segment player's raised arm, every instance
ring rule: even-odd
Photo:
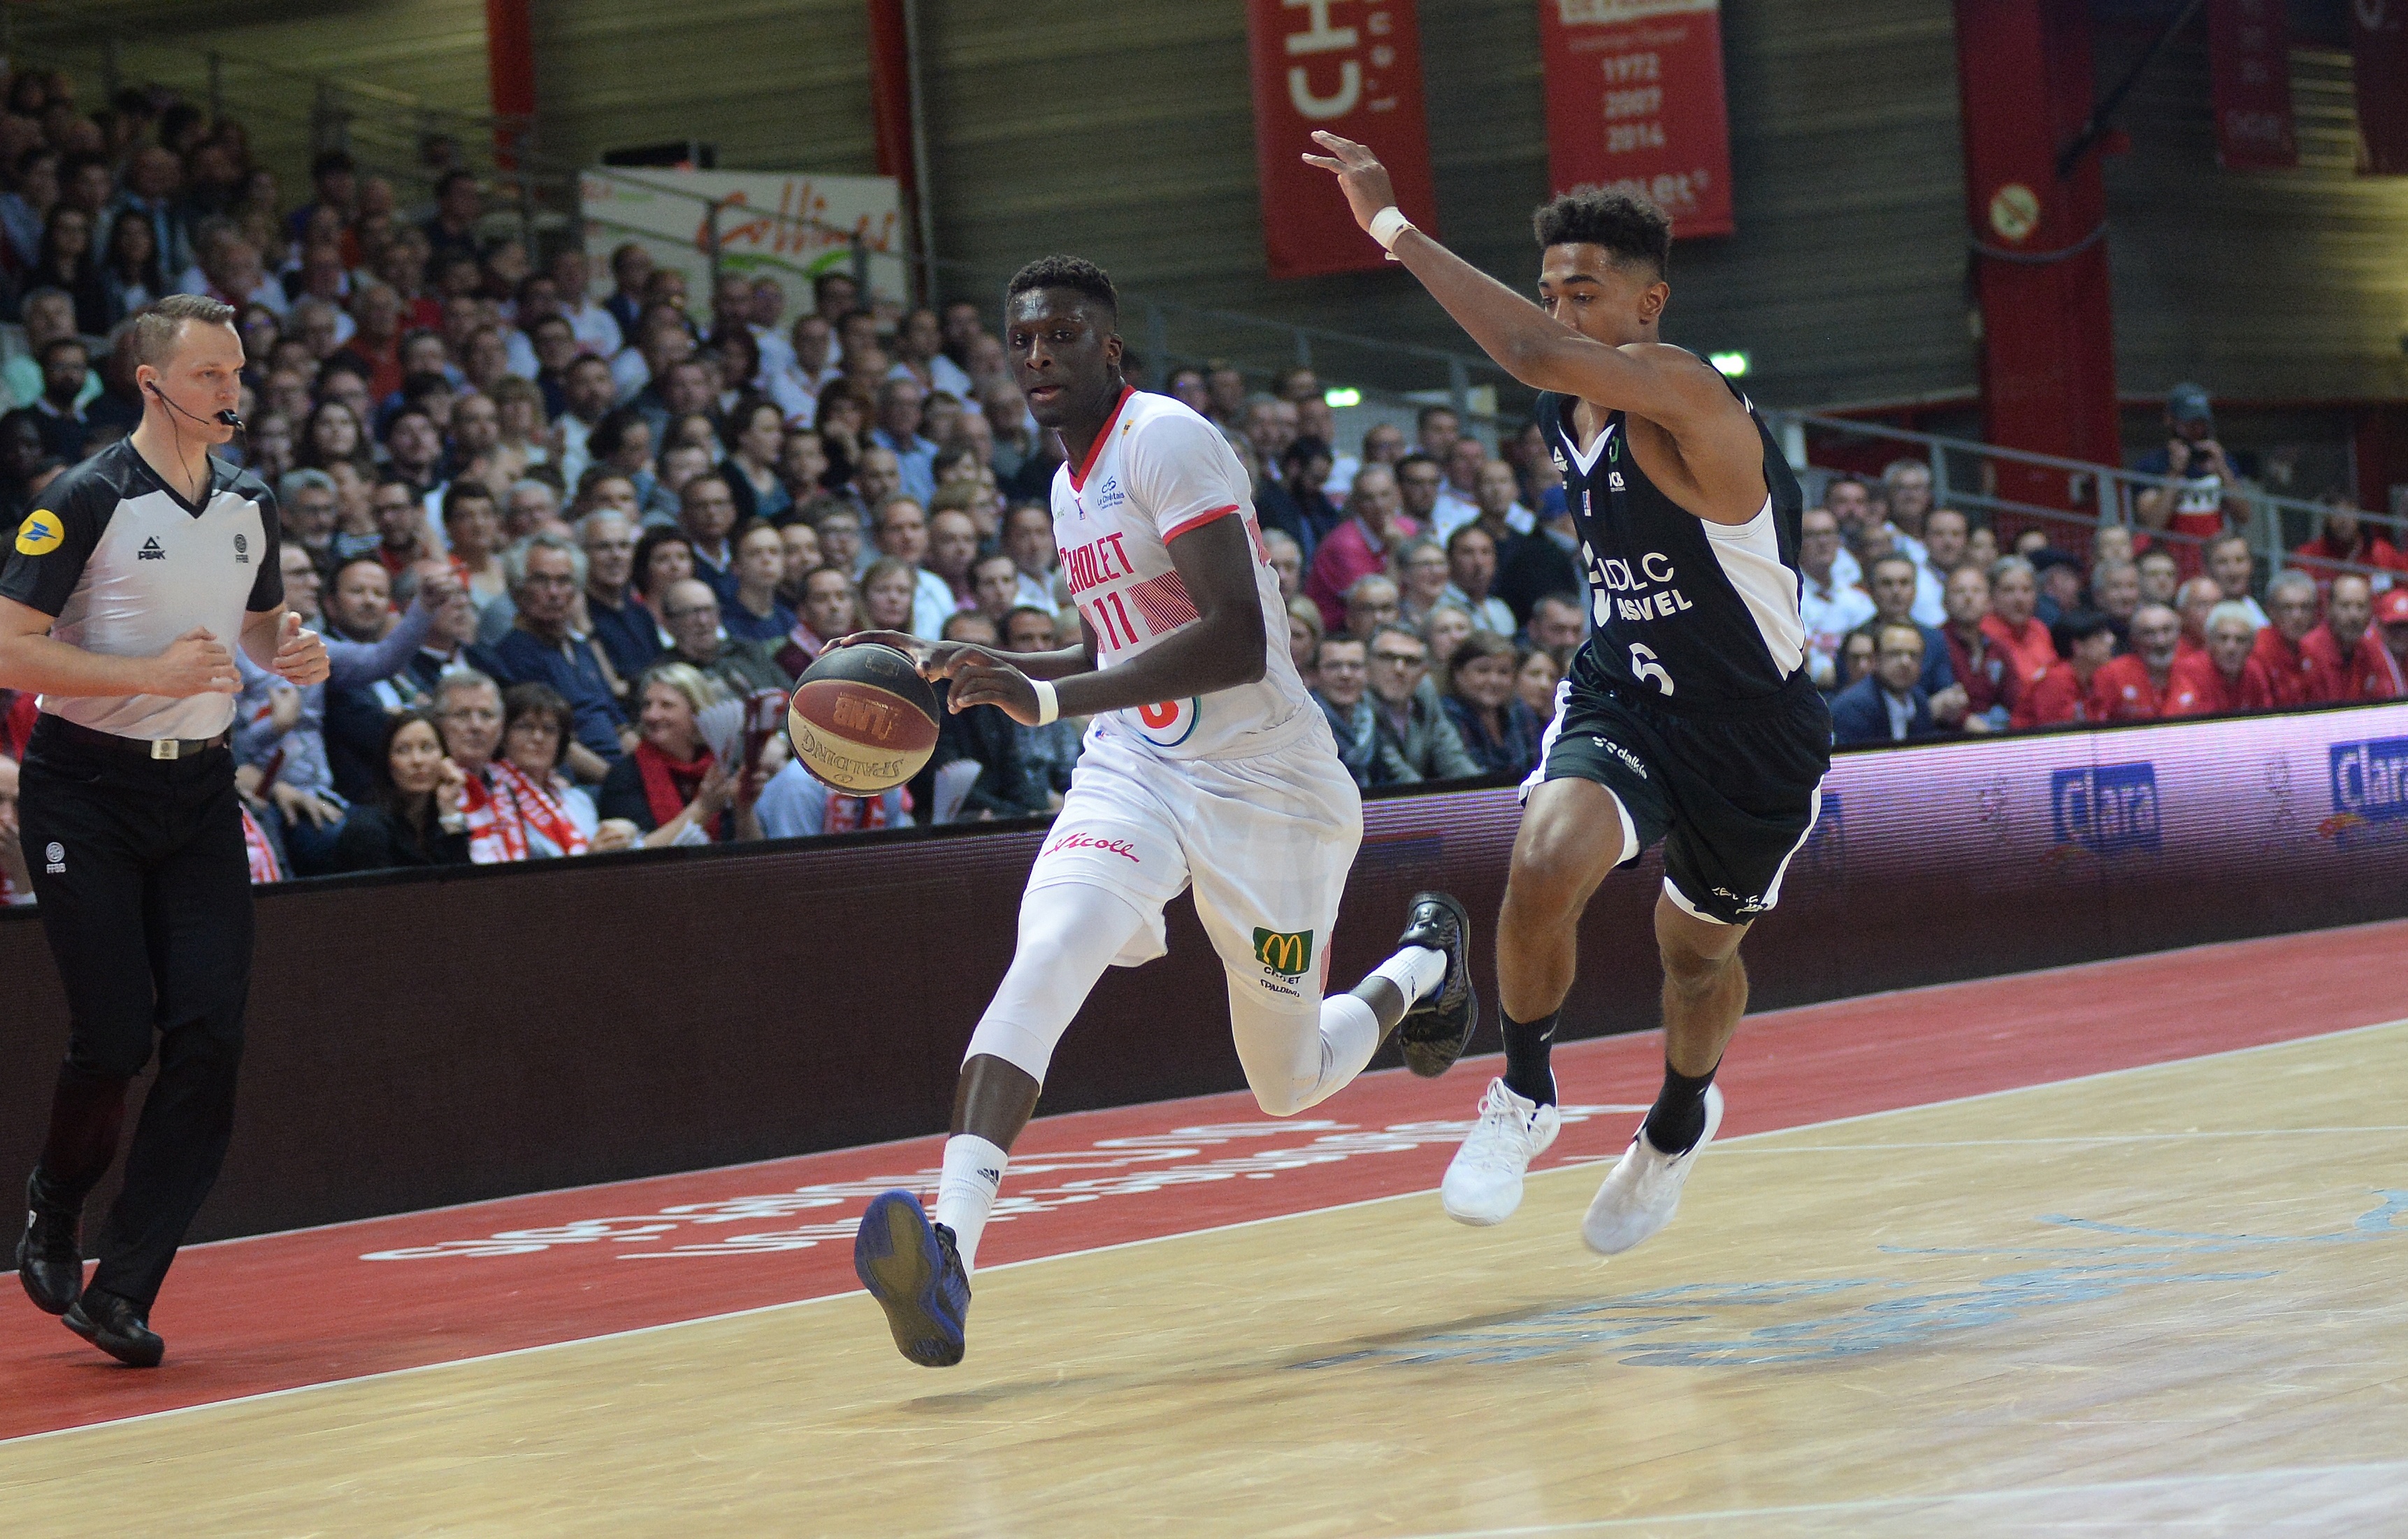
[[[1302,159],[1337,176],[1359,226],[1388,249],[1495,362],[1524,384],[1641,416],[1672,431],[1686,445],[1693,435],[1728,436],[1731,449],[1747,459],[1757,453],[1749,419],[1713,369],[1692,353],[1654,341],[1654,326],[1670,292],[1661,277],[1608,260],[1595,246],[1552,245],[1541,290],[1546,310],[1470,264],[1403,220],[1395,207],[1389,174],[1367,147],[1323,131],[1312,135],[1329,153]],[[1639,336],[1600,340],[1575,318],[1591,306],[1627,309]]]

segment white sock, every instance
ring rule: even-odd
[[[1313,1104],[1351,1082],[1364,1070],[1384,1037],[1376,1014],[1369,1004],[1351,993],[1325,999],[1321,1011],[1322,1071]]]
[[[1395,984],[1403,995],[1408,1009],[1441,987],[1447,973],[1447,958],[1444,952],[1418,946],[1405,948],[1375,968],[1369,976],[1385,978]]]
[[[974,1271],[976,1252],[1009,1161],[1009,1153],[989,1140],[973,1134],[955,1134],[946,1141],[933,1221],[953,1230],[965,1272]]]

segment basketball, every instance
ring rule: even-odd
[[[864,795],[879,794],[910,779],[929,760],[937,744],[939,702],[934,691],[907,655],[888,646],[869,644],[826,649],[802,676],[789,704],[789,735],[796,755],[816,777],[838,790]]]

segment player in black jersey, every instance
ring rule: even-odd
[[[1828,712],[1805,673],[1798,549],[1802,498],[1777,447],[1745,398],[1698,356],[1658,341],[1671,230],[1660,208],[1627,193],[1584,188],[1541,207],[1534,222],[1543,255],[1537,306],[1416,231],[1396,209],[1388,175],[1368,148],[1323,132],[1307,162],[1336,174],[1358,222],[1415,277],[1498,364],[1541,392],[1538,412],[1581,535],[1594,626],[1562,684],[1517,838],[1498,935],[1507,1072],[1492,1085],[1441,1189],[1447,1212],[1469,1224],[1497,1223],[1515,1209],[1528,1162],[1554,1140],[1558,1121],[1548,1047],[1574,972],[1579,916],[1605,875],[1662,839],[1667,875],[1654,919],[1665,973],[1666,1080],[1646,1119],[1588,1209],[1582,1233],[1593,1249],[1613,1255],[1648,1238],[1673,1216],[1686,1175],[1721,1119],[1713,1074],[1747,1003],[1747,978],[1737,952],[1749,924],[1777,903],[1783,872],[1813,826],[1831,738]]]

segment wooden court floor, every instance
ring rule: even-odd
[[[1516,1219],[1487,1232],[1450,1224],[1426,1192],[995,1268],[979,1275],[968,1361],[940,1374],[903,1364],[867,1300],[847,1295],[0,1444],[0,1490],[40,1534],[624,1534],[1432,1536],[1438,1535],[2408,1534],[2408,1021],[1719,1142],[1703,1159],[1677,1222],[1645,1247],[1607,1263],[1581,1247],[1575,1227],[1601,1167],[1540,1172]]]

